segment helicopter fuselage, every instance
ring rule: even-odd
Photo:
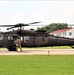
[[[7,33],[1,34],[0,35],[0,46],[3,46],[9,49],[9,51],[16,51],[15,40],[16,40],[18,36],[20,36],[21,44],[23,47],[35,47],[48,46],[70,46],[74,45],[74,39],[61,37],[49,35],[48,33],[41,31],[27,30],[23,31],[20,31],[20,34],[19,31],[5,32]]]

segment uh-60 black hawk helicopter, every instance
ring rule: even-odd
[[[51,34],[44,32],[46,31],[40,30],[32,30],[34,29],[28,30],[23,30],[22,27],[25,26],[29,26],[31,24],[35,24],[40,22],[35,22],[31,23],[25,24],[20,23],[15,25],[0,25],[0,27],[11,27],[6,29],[9,30],[10,29],[17,28],[18,26],[18,30],[15,30],[7,32],[1,32],[0,35],[0,46],[4,46],[5,47],[10,51],[16,51],[16,48],[15,41],[18,37],[18,36],[22,37],[20,38],[21,40],[21,45],[25,47],[34,47],[49,46],[71,46],[73,48],[74,43],[74,39],[69,38],[61,37],[50,35]]]

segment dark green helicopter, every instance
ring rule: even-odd
[[[30,29],[32,30],[25,30],[21,28],[24,26],[28,26],[31,24],[41,23],[39,22],[32,22],[34,23],[24,24],[20,23],[15,25],[0,25],[0,27],[10,27],[6,29],[8,30],[11,29],[13,30],[12,31],[6,32],[1,32],[0,35],[0,46],[6,47],[9,51],[16,51],[16,48],[15,41],[18,37],[19,36],[20,36],[21,42],[22,47],[35,47],[50,46],[71,46],[73,49],[74,47],[73,48],[74,43],[74,39],[70,38],[61,37],[50,35],[51,34],[44,32],[46,31],[40,30],[36,30]],[[12,28],[17,28],[18,26],[18,28],[19,29],[15,30]]]

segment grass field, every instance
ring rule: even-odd
[[[71,47],[67,46],[55,46],[51,47],[49,46],[47,47],[31,47],[33,48],[26,47],[22,47],[22,50],[38,50],[43,49],[41,50],[45,49],[43,50],[48,49],[73,49]],[[1,46],[0,50],[7,50],[7,48],[2,48]]]
[[[72,55],[50,55],[52,56],[45,55],[47,56],[41,55],[42,56],[38,55],[24,55],[18,56],[20,55],[16,56],[0,56],[0,75],[74,75],[74,56]]]

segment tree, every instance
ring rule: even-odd
[[[44,27],[38,27],[37,30],[44,30],[49,33],[53,31],[61,29],[59,30],[68,28],[68,24],[66,23],[53,23],[51,24],[50,24]]]

